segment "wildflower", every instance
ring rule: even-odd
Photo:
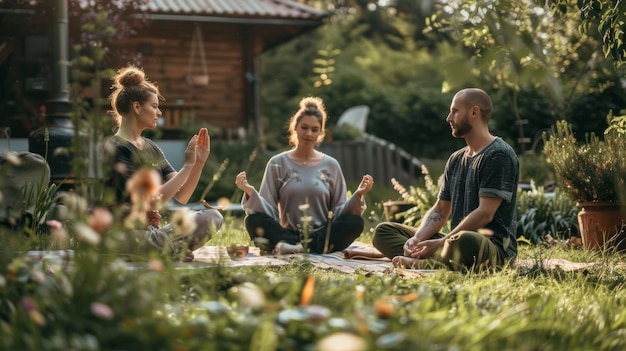
[[[149,269],[153,270],[154,271],[159,272],[163,271],[164,267],[164,266],[163,262],[157,259],[152,259],[154,260],[149,261],[148,265]]]
[[[56,220],[47,220],[46,223],[50,229],[50,238],[52,242],[61,245],[65,244],[68,240],[68,236],[67,232],[62,223]]]
[[[31,319],[36,325],[41,326],[45,325],[45,319],[41,313],[37,310],[36,310],[28,312]]]
[[[28,312],[32,311],[37,309],[37,305],[36,301],[33,298],[26,296],[21,299],[21,306]]]
[[[140,213],[145,214],[146,211],[153,209],[154,199],[158,196],[158,192],[161,184],[161,179],[159,173],[154,169],[143,167],[133,174],[128,180],[126,184],[126,189],[130,195],[132,206],[131,212],[135,212],[136,216]]]
[[[64,156],[69,156],[70,154],[70,150],[66,147],[58,147],[54,150],[53,154],[55,157]]]
[[[26,296],[21,299],[21,305],[28,314],[32,321],[36,324],[40,326],[45,325],[45,320],[43,316],[38,309],[37,302],[33,298]]]
[[[56,220],[47,220],[45,223],[52,229],[60,229],[64,226],[63,225],[60,221]]]
[[[58,201],[61,205],[57,206],[65,206],[67,209],[67,217],[60,217],[61,219],[65,219],[69,217],[76,218],[80,214],[86,213],[88,208],[87,200],[76,193],[67,191],[65,192],[60,192],[59,195]]]
[[[314,291],[315,281],[315,277],[311,275],[307,278],[307,279],[301,293],[300,302],[300,306],[305,306],[309,305],[313,295]]]
[[[5,158],[8,163],[14,166],[18,166],[22,163],[20,157],[19,159],[18,153],[13,151],[10,151],[6,153]]]
[[[377,300],[374,304],[374,308],[379,318],[388,318],[392,315],[394,311],[394,307],[390,300],[385,298]]]
[[[89,215],[87,220],[88,226],[96,232],[102,234],[112,225],[113,221],[113,216],[111,212],[107,209],[103,207],[94,207]]]
[[[109,320],[113,318],[114,314],[111,308],[106,304],[99,302],[95,302],[91,304],[90,308],[93,315],[101,319],[105,320]]]
[[[367,345],[365,341],[362,337],[355,335],[351,333],[343,332],[338,332],[331,335],[327,336],[320,340],[317,344],[317,350],[324,351],[364,351],[367,349]]]
[[[76,235],[80,240],[85,242],[94,246],[99,244],[101,238],[99,234],[86,225],[78,222],[75,226]]]
[[[187,208],[180,208],[175,210],[172,216],[171,220],[173,232],[175,236],[191,235],[195,230],[197,225],[195,218],[197,213],[189,211]]]
[[[42,284],[45,282],[45,274],[39,269],[34,269],[32,272],[32,277],[37,283]]]
[[[120,174],[124,174],[127,172],[127,168],[125,164],[121,162],[119,162],[113,165],[113,171]]]
[[[307,203],[300,205],[298,208],[302,211],[304,212],[309,209],[309,204]]]
[[[247,282],[233,288],[232,289],[233,292],[238,293],[239,297],[239,302],[242,307],[246,308],[250,308],[254,310],[258,310],[264,307],[266,302],[265,295],[254,283]]]
[[[147,223],[147,217],[143,211],[139,211],[133,206],[130,213],[124,218],[123,224],[125,228],[131,229],[135,229],[139,227],[145,227]]]

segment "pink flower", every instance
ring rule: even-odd
[[[109,210],[105,208],[101,207],[94,207],[88,217],[88,223],[89,227],[98,233],[102,234],[110,227],[113,222],[113,216]]]
[[[114,316],[113,310],[106,304],[99,302],[95,302],[91,304],[91,310],[92,314],[98,318],[105,320],[109,320],[113,318]]]
[[[47,220],[45,223],[51,228],[55,229],[59,229],[63,227],[63,225],[60,221],[56,220]]]

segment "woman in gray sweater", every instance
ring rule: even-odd
[[[315,97],[308,97],[301,100],[299,110],[291,117],[289,125],[289,142],[293,148],[272,157],[267,164],[259,192],[247,180],[246,173],[242,172],[237,175],[235,183],[244,193],[242,203],[246,212],[245,225],[252,240],[259,246],[276,254],[303,252],[307,250],[313,253],[324,253],[343,250],[359,237],[364,227],[362,214],[366,207],[364,196],[373,187],[373,178],[369,175],[364,175],[356,191],[348,199],[346,183],[340,166],[336,159],[315,149],[323,139],[327,116],[322,99]]]

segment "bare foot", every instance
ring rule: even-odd
[[[283,242],[278,242],[272,252],[276,255],[289,254],[302,253],[305,251],[304,250],[303,246],[299,244],[295,244],[295,245]]]
[[[415,259],[410,257],[402,256],[396,256],[392,259],[392,263],[394,267],[405,268],[413,269],[417,269],[421,268],[426,261],[427,260],[419,259]]]

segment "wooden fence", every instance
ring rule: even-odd
[[[414,184],[416,180],[422,177],[421,168],[422,162],[394,144],[385,140],[367,134],[363,140],[346,141],[334,141],[330,143],[320,145],[320,150],[337,159],[341,166],[347,182],[359,182],[364,174],[370,174],[378,184],[383,184],[387,186],[391,186],[391,179],[394,178],[404,185]]]

